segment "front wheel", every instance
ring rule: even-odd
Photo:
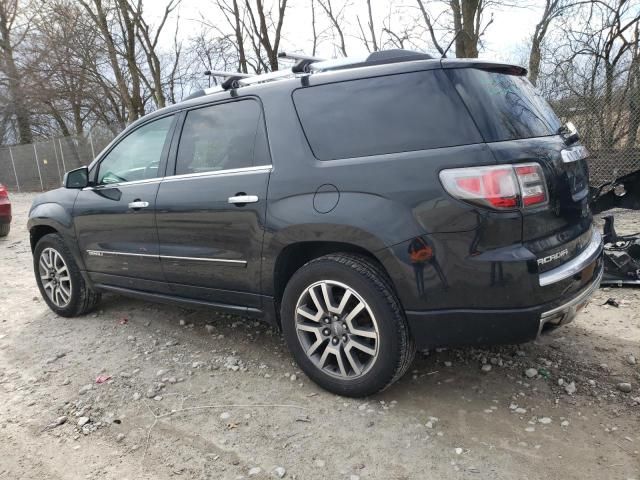
[[[413,359],[415,349],[403,311],[387,277],[376,264],[364,257],[350,254],[331,254],[311,261],[298,270],[287,284],[283,297],[281,309],[282,326],[285,338],[290,350],[303,371],[323,388],[341,395],[359,397],[375,393],[389,386],[403,375]]]
[[[57,234],[49,234],[42,237],[36,245],[33,256],[34,268],[37,283],[42,296],[51,310],[64,317],[72,317],[84,314],[92,310],[100,299],[100,294],[94,291],[87,286],[73,257],[61,237]]]

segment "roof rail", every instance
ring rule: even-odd
[[[279,52],[277,57],[297,61],[291,68],[269,72],[257,75],[245,73],[210,70],[206,71],[205,75],[221,77],[225,79],[218,87],[212,87],[193,94],[190,98],[223,90],[235,89],[244,86],[253,85],[300,75],[306,75],[316,72],[329,71],[350,68],[418,60],[433,59],[433,56],[424,53],[408,50],[395,49],[379,51],[364,55],[326,60],[319,57],[295,53]]]
[[[326,59],[314,56],[307,55],[303,54],[291,53],[283,52],[279,52],[277,56],[281,58],[293,60],[308,60],[316,62],[326,60]]]
[[[214,76],[218,76],[226,78],[220,85],[225,91],[231,88],[238,88],[240,80],[254,76],[254,75],[246,73],[236,72],[230,72],[210,70],[204,72],[205,75]]]

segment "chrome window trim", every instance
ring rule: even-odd
[[[174,181],[186,179],[207,177],[214,176],[222,176],[246,174],[253,173],[268,172],[273,169],[272,165],[260,165],[262,166],[242,167],[242,168],[218,170],[203,172],[183,174],[168,176],[164,177],[164,181]]]
[[[589,245],[577,256],[560,266],[546,272],[540,274],[539,281],[539,286],[546,286],[568,278],[578,273],[594,261],[600,254],[603,248],[602,238],[599,232],[594,229],[592,235]]]
[[[85,252],[90,256],[98,256],[100,257],[105,255],[138,257],[147,258],[174,260],[198,261],[215,263],[234,264],[246,266],[248,261],[242,260],[224,259],[218,258],[196,257],[171,256],[167,255],[148,254],[100,250],[88,250]]]
[[[117,187],[125,187],[133,185],[149,184],[158,183],[162,181],[165,177],[154,177],[152,178],[132,181],[122,182],[103,184],[92,186],[86,187],[82,189],[83,191],[90,190],[96,190],[107,189]]]
[[[268,172],[273,170],[273,165],[262,165],[260,166],[256,166],[233,169],[223,169],[223,170],[184,174],[176,175],[131,181],[106,184],[86,187],[82,189],[83,191],[90,190],[97,190],[118,187],[125,187],[135,185],[158,183],[164,181],[173,181],[185,179],[206,177],[213,176],[221,176],[245,174],[251,173]]]

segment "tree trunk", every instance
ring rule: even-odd
[[[3,0],[0,3],[0,64],[7,78],[7,88],[10,101],[13,105],[12,111],[15,116],[17,139],[18,143],[25,144],[31,143],[33,139],[30,115],[24,100],[24,94],[21,87],[21,76],[15,62],[13,46],[11,42],[11,35],[10,26],[14,21],[8,17],[13,14],[9,10],[11,5]],[[12,6],[17,9],[17,4]]]

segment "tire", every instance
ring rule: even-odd
[[[328,255],[312,260],[299,269],[288,282],[283,295],[281,306],[281,322],[285,340],[296,361],[307,376],[326,390],[343,396],[360,397],[371,395],[386,388],[402,377],[410,365],[415,354],[415,344],[410,334],[404,313],[386,273],[382,269],[365,257],[346,253]],[[332,307],[327,307],[327,296]]]
[[[1,224],[0,227],[0,237],[6,237],[10,232],[10,224]]]
[[[34,251],[33,260],[34,271],[39,290],[50,309],[59,315],[65,317],[74,317],[90,312],[99,302],[101,295],[88,287],[72,255],[59,234],[49,234],[42,237],[37,243]],[[53,264],[59,273],[55,276],[51,274]],[[43,273],[48,273],[43,279]]]

